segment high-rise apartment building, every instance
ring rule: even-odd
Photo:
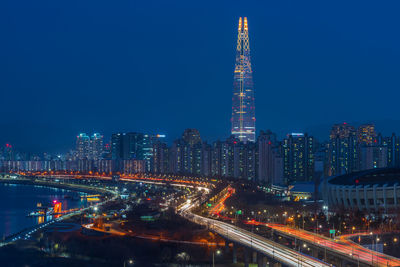
[[[238,142],[234,144],[233,159],[234,164],[233,165],[233,177],[237,178],[244,179],[251,181],[255,181],[257,173],[257,158],[258,152],[256,149],[256,144],[252,142],[248,142],[246,143],[242,142]]]
[[[200,135],[198,130],[194,129],[186,129],[183,134],[182,137],[174,142],[170,150],[170,165],[171,171],[175,173],[185,174],[202,175],[203,159],[203,147]]]
[[[139,159],[143,159],[143,141],[144,135],[141,133],[129,132],[131,133],[118,133],[112,134],[111,141],[111,149],[112,159],[116,160]]]
[[[144,160],[145,164],[144,166],[145,172],[152,172],[154,169],[154,145],[159,142],[164,138],[165,138],[165,135],[161,134],[153,135],[149,134],[145,134],[143,135],[142,146],[142,160]]]
[[[222,150],[222,146],[223,146],[221,141],[216,141],[212,144],[211,149],[211,175],[217,177],[221,177],[222,175]]]
[[[325,173],[327,176],[344,174],[353,172],[359,170],[359,146],[357,140],[357,136],[355,128],[347,123],[333,125],[331,132],[329,142],[327,145],[327,160],[328,166],[326,169]]]
[[[361,147],[360,152],[360,170],[367,170],[377,168],[384,168],[388,166],[388,147],[382,146],[383,145],[375,146],[365,146]]]
[[[282,158],[277,140],[276,134],[275,134],[268,130],[269,131],[261,131],[257,141],[258,157],[258,181],[263,184],[281,184],[283,179],[283,173]]]
[[[232,136],[223,142],[219,141],[214,142],[211,146],[208,146],[209,151],[210,172],[212,176],[221,177],[245,179],[254,181],[257,176],[258,156],[258,152],[256,148],[256,144],[251,142],[244,143]],[[204,152],[202,157],[205,157]]]
[[[170,152],[170,168],[173,173],[182,174],[190,174],[192,169],[192,164],[191,166],[192,161],[190,157],[190,148],[188,144],[182,139],[177,139],[179,140],[175,140],[171,147]]]
[[[330,139],[340,138],[341,139],[346,138],[353,134],[355,132],[355,128],[351,125],[345,122],[341,124],[334,124],[332,127],[330,134]]]
[[[101,159],[104,150],[103,143],[103,137],[100,133],[95,133],[90,137],[85,133],[81,133],[77,136],[76,143],[76,156],[78,159],[97,160]]]
[[[212,170],[212,146],[203,141],[202,146],[201,160],[202,164],[201,169],[201,174],[208,177],[211,176],[212,173],[211,168]]]
[[[372,145],[376,137],[375,127],[374,124],[364,124],[360,126],[359,126],[357,130],[357,133],[358,143],[364,145]]]
[[[232,103],[231,134],[242,142],[255,142],[255,106],[254,89],[250,56],[250,50],[247,19],[245,16],[244,19],[240,18],[239,21],[236,54],[236,58],[234,74],[234,79]]]
[[[166,144],[162,142],[159,141],[153,144],[153,167],[152,172],[157,173],[161,173],[163,174],[170,173],[169,162],[169,156],[170,150]]]
[[[97,160],[101,159],[104,150],[103,143],[103,135],[102,135],[98,133],[95,133],[91,136],[90,141],[90,158],[94,160]]]
[[[91,152],[90,145],[90,137],[85,133],[81,133],[77,136],[76,143],[76,151],[77,155],[76,155],[78,159],[86,159],[90,158],[90,150]]]
[[[315,141],[313,137],[306,134],[300,133],[292,133],[288,134],[287,138],[283,140],[282,145],[283,156],[284,170],[284,182],[287,184],[292,184],[296,182],[302,182],[313,181],[314,177],[314,159]]]
[[[132,132],[127,133],[118,133],[112,134],[111,141],[111,158],[116,161],[116,165],[117,169],[121,169],[122,165],[121,164],[122,160],[129,160],[133,159],[138,160],[144,160],[144,168],[145,172],[151,172],[153,169],[153,153],[154,145],[159,139],[166,137],[163,135],[154,135]]]
[[[233,136],[229,137],[226,141],[222,143],[221,150],[221,176],[224,177],[228,177],[233,178],[234,176],[234,168],[235,160],[234,162],[235,145],[239,142],[240,142],[238,139]]]
[[[182,139],[188,144],[192,146],[198,144],[202,142],[200,134],[198,130],[196,129],[192,129],[188,128],[190,129],[185,129],[183,135],[182,134]]]
[[[13,147],[11,144],[8,143],[4,145],[6,146],[0,148],[0,159],[3,160],[9,161],[14,160],[15,157]]]
[[[377,138],[377,142],[379,146],[387,147],[387,163],[388,167],[400,167],[400,138],[398,137],[393,133],[390,137],[383,137],[379,134]]]

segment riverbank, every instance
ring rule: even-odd
[[[108,195],[110,194],[114,194],[114,191],[103,188],[96,187],[79,184],[59,182],[55,182],[38,179],[32,178],[25,178],[21,177],[17,178],[1,178],[0,176],[0,183],[17,184],[29,185],[36,186],[43,186],[55,188],[65,189],[69,190],[82,192],[87,193],[99,193]]]
[[[80,184],[50,181],[38,179],[31,177],[23,177],[11,178],[2,176],[4,177],[0,179],[0,184],[18,185],[37,186],[51,188],[63,189],[77,192],[92,193],[102,194],[105,199],[101,202],[94,205],[95,207],[99,207],[108,202],[115,199],[119,196],[117,192],[109,189],[103,188],[87,185]],[[29,227],[23,229],[14,234],[9,235],[3,239],[3,241],[0,246],[22,239],[29,239],[31,235],[40,229],[42,229],[52,224],[72,217],[80,214],[88,210],[91,206],[79,209],[63,215],[59,217],[46,222]]]

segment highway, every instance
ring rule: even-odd
[[[329,238],[306,231],[299,229],[295,229],[284,225],[278,224],[273,224],[257,223],[255,224],[265,225],[276,231],[283,233],[283,234],[297,238],[297,239],[306,241],[315,245],[337,253],[353,259],[374,266],[386,266],[384,267],[393,266],[400,266],[400,259],[381,253],[373,251],[363,247],[358,244],[348,240],[344,239],[333,239]]]
[[[161,184],[169,183],[169,184],[177,186],[194,187],[201,187],[205,188],[210,187],[214,187],[214,184],[204,181],[198,181],[198,179],[185,178],[178,178],[174,176],[160,177],[153,177],[137,174],[132,175],[120,175],[118,179],[123,181],[142,182],[149,182]],[[93,174],[92,175],[86,174],[78,174],[54,173],[42,172],[44,173],[38,172],[33,173],[27,172],[29,173],[16,173],[23,176],[31,176],[43,178],[60,179],[89,179],[104,180],[109,181],[113,179],[112,177],[107,175]]]
[[[289,266],[331,266],[331,265],[310,256],[284,246],[233,225],[227,223],[193,214],[190,210],[198,204],[189,201],[182,205],[178,210],[182,216],[196,223],[207,226],[214,231],[228,239],[258,251],[265,255]],[[378,266],[400,266],[400,259],[395,258],[381,253],[372,251],[346,239],[332,239],[306,231],[292,228],[284,225],[276,224],[268,224],[252,220],[246,222],[250,224],[264,225],[284,234],[310,243],[343,256],[369,265]],[[207,189],[206,183],[194,183],[190,181],[177,179],[166,179],[142,177],[121,177],[121,181],[140,182],[144,182],[160,184],[167,182],[174,186],[193,187]],[[7,241],[14,241],[21,238],[29,238],[31,234],[39,229],[59,220],[75,215],[84,211],[86,209],[70,213],[59,218],[53,221],[36,227],[20,234],[11,240],[7,240],[3,244],[7,243]],[[235,192],[233,188],[228,188],[227,192],[220,200],[210,211],[210,215],[214,215],[222,217],[221,212],[225,207],[224,202]]]
[[[204,217],[191,213],[191,209],[197,205],[189,201],[178,210],[182,216],[198,224],[208,226],[210,230],[212,230],[230,240],[255,250],[288,266],[322,267],[332,266],[330,264],[323,262],[308,255],[306,255],[276,243],[272,241],[240,228],[233,225],[216,220]]]
[[[252,220],[244,222],[248,224],[261,225],[266,226],[276,231],[300,240],[302,240],[319,247],[343,256],[343,257],[369,265],[381,267],[389,267],[400,266],[400,259],[378,252],[365,248],[358,244],[344,238],[338,239],[333,239],[316,234],[315,233],[299,229],[295,229],[285,225],[273,223],[265,223]],[[233,219],[220,215],[225,206],[225,201],[235,192],[233,188],[228,188],[227,192],[210,211],[210,215],[215,215],[224,219]]]

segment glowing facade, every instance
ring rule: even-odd
[[[238,36],[236,54],[236,59],[234,75],[234,83],[232,103],[232,113],[231,124],[232,122],[231,134],[235,137],[244,142],[255,142],[255,114],[254,93],[252,71],[250,57],[250,51],[247,18],[239,18]]]

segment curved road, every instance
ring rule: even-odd
[[[297,238],[297,239],[306,241],[320,247],[325,248],[341,254],[354,260],[358,260],[361,262],[375,266],[389,267],[392,266],[400,266],[400,259],[378,252],[370,250],[350,241],[343,239],[333,239],[329,238],[306,231],[300,229],[296,229],[283,225],[279,224],[267,223],[269,224],[262,223],[258,223],[261,225],[265,225],[269,227],[275,231],[283,233],[283,234]]]
[[[207,226],[212,230],[230,240],[255,250],[288,266],[292,266],[319,267],[330,267],[331,265],[314,258],[278,244],[265,238],[252,233],[230,224],[204,217],[191,213],[191,209],[195,207],[194,203],[186,202],[188,203],[181,207],[179,211],[182,216],[198,224]]]

